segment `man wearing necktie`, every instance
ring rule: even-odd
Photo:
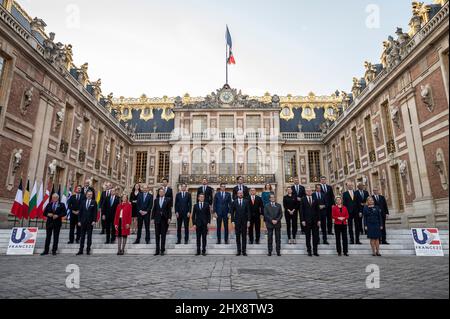
[[[174,208],[173,207],[173,203],[174,199],[173,190],[172,188],[168,186],[169,182],[170,181],[166,178],[165,177],[162,181],[162,185],[161,188],[163,188],[165,196],[170,206],[170,209]],[[159,192],[157,195],[157,198],[159,198]]]
[[[276,249],[277,255],[281,257],[281,230],[282,224],[281,226],[282,214],[283,214],[281,205],[275,202],[275,195],[271,193],[270,198],[270,203],[265,206],[264,211],[264,219],[268,233],[268,256],[272,256],[273,246],[273,235],[275,231]]]
[[[214,199],[214,206],[213,204],[214,216],[217,221],[217,244],[221,244],[221,238],[222,224],[224,228],[225,244],[229,245],[229,229],[228,222],[231,215],[231,207],[232,201],[231,194],[226,191],[226,186],[223,182],[220,186],[220,190],[215,194]]]
[[[256,243],[258,246],[260,242],[261,224],[261,218],[264,214],[264,208],[262,198],[256,195],[256,189],[252,188],[250,191],[250,198],[249,202],[250,206],[251,216],[249,232],[249,236],[250,244],[253,245],[256,239]]]
[[[389,214],[389,210],[386,199],[383,195],[380,194],[378,187],[374,187],[373,190],[373,197],[375,202],[375,206],[377,206],[380,208],[382,216],[382,227],[383,225],[382,233],[382,237],[380,241],[382,245],[390,245],[387,241],[386,226],[386,221],[388,218]]]
[[[324,197],[323,199],[325,204],[326,218],[326,223],[328,234],[329,235],[334,235],[333,233],[332,212],[332,208],[335,204],[335,198],[333,188],[329,185],[327,183],[327,178],[323,176],[322,178],[321,176],[321,187],[322,193]]]
[[[248,187],[244,185],[244,178],[241,176],[240,175],[237,179],[238,184],[233,190],[233,200],[236,200],[238,197],[238,192],[241,191],[243,192],[243,198],[245,199],[249,199],[249,191]]]
[[[99,203],[98,208],[99,206],[99,214],[102,215],[102,209],[104,206],[105,201],[111,194],[113,186],[112,185],[110,182],[108,182],[104,184],[104,189],[102,193],[101,194]],[[105,222],[102,218],[101,222],[101,226],[102,228],[101,233],[102,235],[105,234],[106,226]]]
[[[164,188],[160,188],[158,192],[158,198],[155,199],[152,211],[151,219],[155,222],[156,249],[155,256],[159,255],[164,256],[165,252],[166,237],[169,226],[172,216],[172,206],[171,204],[172,198],[166,198]]]
[[[291,187],[292,189],[293,196],[295,196],[297,200],[298,203],[300,203],[302,198],[307,195],[305,193],[305,188],[304,186],[300,184],[300,181],[298,177],[295,177],[294,180],[294,185]],[[303,225],[301,223],[300,227],[301,229],[301,233],[304,234],[305,232]]]
[[[365,190],[365,185],[362,183],[358,183],[357,187],[356,196],[358,204],[359,209],[358,220],[357,220],[361,235],[362,235],[366,232],[365,231],[363,227],[363,210],[365,206],[370,195],[369,195],[368,191]]]
[[[194,206],[193,213],[193,224],[196,229],[197,243],[197,257],[201,254],[206,257],[207,236],[208,232],[208,228],[211,222],[211,209],[209,205],[205,200],[205,194],[200,194],[198,200],[200,201]]]
[[[250,206],[248,200],[244,198],[244,194],[243,191],[238,191],[237,195],[237,199],[232,203],[231,214],[231,219],[233,224],[235,228],[237,249],[237,256],[247,256],[246,247],[247,249],[247,230],[250,225],[251,215]]]
[[[53,234],[53,243],[52,254],[55,255],[57,254],[59,239],[60,230],[62,225],[62,219],[66,214],[66,208],[64,204],[59,202],[59,194],[52,194],[51,202],[47,205],[44,211],[44,215],[47,219],[46,224],[46,236],[44,252],[40,255],[44,256],[49,254],[49,250],[51,241]]]
[[[140,244],[140,241],[142,233],[142,228],[144,225],[146,234],[145,239],[147,246],[150,242],[150,217],[153,205],[153,195],[149,193],[149,189],[148,185],[143,185],[142,192],[138,196],[137,202],[138,216],[138,220],[137,235],[136,240],[134,244]]]
[[[301,222],[305,228],[306,240],[307,252],[310,257],[314,254],[315,256],[319,256],[318,252],[319,236],[319,229],[321,225],[320,219],[320,215],[319,202],[313,198],[312,190],[311,186],[306,189],[306,196],[302,199],[301,204]],[[311,247],[311,236],[313,244]]]
[[[111,190],[110,196],[106,198],[103,204],[102,211],[102,219],[105,223],[106,240],[105,244],[114,244],[116,237],[116,232],[114,224],[115,215],[116,213],[117,207],[120,203],[120,199],[118,195],[119,189],[118,188]]]
[[[323,194],[322,191],[322,187],[319,183],[316,187],[314,194],[313,192],[313,197],[319,204],[321,227],[323,243],[325,245],[329,245],[328,241],[327,240],[327,212]]]
[[[175,204],[175,212],[177,220],[177,245],[181,245],[182,235],[182,227],[184,226],[185,233],[184,240],[185,245],[189,243],[189,224],[191,215],[192,205],[192,201],[191,194],[187,190],[187,185],[183,184],[181,187],[181,191],[176,195]]]
[[[200,194],[204,194],[205,196],[205,202],[208,203],[211,208],[212,208],[213,202],[213,196],[214,190],[208,185],[208,181],[205,177],[202,182],[202,186],[199,187],[197,191],[197,199]]]
[[[83,197],[86,197],[86,195],[88,191],[92,191],[94,195],[94,199],[95,197],[95,191],[92,187],[91,184],[91,180],[89,179],[88,178],[85,182],[84,187],[82,189],[82,193]]]
[[[81,233],[80,246],[79,251],[77,255],[83,255],[84,251],[84,245],[86,236],[87,234],[87,255],[90,255],[91,251],[92,239],[92,234],[97,218],[98,207],[93,197],[93,192],[89,191],[86,194],[86,198],[84,198],[80,205],[79,224],[78,224],[81,229]]]
[[[354,190],[354,184],[351,182],[347,182],[347,191],[343,193],[343,204],[347,209],[349,214],[348,225],[350,240],[350,244],[353,245],[356,243],[357,245],[361,245],[360,238],[361,231],[360,227],[362,226],[359,222],[360,216],[359,218],[360,209],[356,193]],[[354,241],[356,236],[356,242]]]
[[[84,197],[81,193],[81,186],[77,186],[75,189],[75,193],[71,196],[67,202],[67,208],[70,213],[70,221],[69,240],[68,244],[70,245],[74,243],[75,239],[75,228],[77,232],[76,241],[78,245],[80,242],[81,228],[78,224],[78,219],[80,212],[80,206],[83,199],[84,201]]]

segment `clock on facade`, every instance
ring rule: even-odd
[[[222,103],[227,104],[233,103],[235,98],[232,92],[228,90],[225,90],[220,94],[219,98]]]

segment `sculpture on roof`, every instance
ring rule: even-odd
[[[365,79],[366,83],[370,83],[371,82],[376,78],[377,72],[375,66],[371,63],[367,61],[365,61],[364,65],[366,70],[365,73]]]
[[[396,34],[398,38],[397,40],[399,44],[400,50],[400,56],[403,58],[407,53],[407,45],[411,40],[411,38],[408,33],[405,33],[404,34],[403,29],[398,27],[396,33]]]
[[[48,38],[43,41],[44,51],[44,59],[45,59],[51,63],[53,62],[55,54],[56,46],[55,41],[54,43],[55,37],[55,32],[54,34],[53,32],[49,34],[49,38]]]
[[[352,93],[355,98],[359,96],[360,95],[362,91],[362,87],[359,79],[355,77],[353,79]]]

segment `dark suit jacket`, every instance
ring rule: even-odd
[[[359,212],[359,210],[360,210],[358,201],[357,196],[355,191],[352,192],[354,192],[353,201],[352,199],[349,191],[347,191],[343,193],[343,204],[347,209],[349,213],[349,216],[352,217],[356,216]]]
[[[77,194],[72,195],[69,199],[67,203],[67,207],[71,212],[76,211],[80,211],[80,206],[81,202],[85,199],[83,194],[80,193],[79,196],[79,200],[77,200]]]
[[[66,209],[65,205],[61,203],[57,203],[57,206],[55,210],[53,210],[53,204],[51,201],[46,207],[43,214],[47,219],[46,225],[48,226],[61,227],[62,223],[62,218],[66,216]],[[48,216],[51,213],[58,215],[58,217],[56,220],[52,218],[48,218]]]
[[[375,205],[379,207],[381,211],[383,217],[386,217],[384,216],[389,215],[389,210],[386,199],[383,195],[378,195],[379,199],[377,202],[376,198],[374,194],[373,196],[375,203]]]
[[[320,207],[321,205],[326,206],[327,204],[325,200],[325,197],[323,193],[321,192],[320,196],[316,193],[318,192],[314,192],[312,196],[314,200],[318,201],[319,209],[321,212],[326,211],[326,207],[322,209],[320,209]]]
[[[154,222],[157,223],[166,223],[167,225],[168,221],[172,218],[171,204],[172,198],[169,198],[165,197],[164,200],[162,207],[161,208],[159,203],[160,199],[158,198],[155,199],[152,211],[151,219],[156,221]]]
[[[103,209],[104,202],[108,196],[107,195],[107,191],[103,191],[101,194],[99,204],[100,209]],[[113,190],[108,191],[110,192]],[[95,198],[94,196],[93,198]]]
[[[179,216],[187,217],[187,215],[191,213],[192,207],[192,197],[190,193],[186,192],[184,199],[182,198],[182,194],[181,192],[176,195],[175,204],[175,213],[179,213],[181,215]]]
[[[172,210],[174,198],[173,191],[171,187],[168,187],[166,192],[165,197],[169,199],[170,198],[169,202],[170,206],[170,207]],[[156,198],[159,198],[159,191],[157,191],[157,195]],[[161,186],[160,188],[162,188]]]
[[[251,216],[250,205],[248,201],[249,200],[243,199],[242,201],[242,205],[239,205],[239,200],[237,199],[232,203],[231,210],[231,221],[237,225],[245,225],[251,220]]]
[[[356,196],[359,209],[359,213],[362,213],[365,205],[369,196],[370,196],[368,192],[364,190],[363,192],[363,196],[362,197],[359,190],[356,190],[355,193]]]
[[[247,186],[243,185],[243,197],[244,199],[248,199],[249,197],[249,188]],[[233,190],[233,200],[236,200],[238,197],[239,186],[237,185]]]
[[[221,191],[217,192],[216,193],[214,197],[214,211],[218,216],[225,217],[231,212],[231,207],[232,201],[231,194],[227,192],[225,192],[225,200],[223,197]]]
[[[280,204],[276,203],[276,207],[272,207],[270,203],[264,207],[264,218],[266,225],[267,228],[280,228],[282,227],[281,223],[282,215],[282,208]],[[273,225],[272,221],[274,220],[278,221],[277,225]]]
[[[138,216],[140,216],[140,211],[144,211],[148,213],[149,214],[151,214],[152,209],[153,205],[153,195],[149,193],[147,193],[145,200],[144,202],[144,192],[143,194],[142,192],[138,194],[137,203],[137,208]]]
[[[200,194],[204,194],[205,196],[205,202],[209,204],[211,207],[213,204],[213,195],[214,189],[209,186],[206,187],[206,191],[204,193],[203,189],[203,186],[202,186],[198,188],[197,193],[197,201]]]
[[[211,218],[210,205],[206,202],[204,202],[203,207],[203,209],[200,209],[200,204],[198,203],[194,206],[192,220],[194,225],[198,227],[202,226],[206,226],[211,223]]]
[[[91,225],[92,223],[97,221],[97,215],[98,209],[96,201],[92,199],[89,207],[87,208],[86,209],[87,199],[83,199],[83,200],[80,205],[79,222],[83,225]]]
[[[306,197],[305,188],[305,187],[301,185],[299,185],[299,192],[297,193],[296,187],[294,184],[291,188],[293,192],[293,194],[297,199],[298,197],[303,198],[305,195]]]
[[[263,203],[262,198],[256,195],[255,196],[255,204],[252,203],[251,198],[251,194],[249,198],[248,202],[249,201],[251,216],[254,218],[260,218],[260,216],[264,215],[264,207]]]
[[[93,198],[97,198],[95,196],[95,192],[94,188],[90,187],[87,188],[87,189],[83,186],[81,191],[81,195],[82,193],[85,197],[87,195],[85,194],[89,191],[92,191],[93,193]]]
[[[111,203],[111,196],[107,197],[106,197],[103,203],[102,212],[102,216],[106,216],[106,220],[109,220],[114,221],[116,211],[117,207],[120,203],[120,199],[118,195],[114,197],[114,201],[115,202]]]
[[[327,208],[331,209],[332,206],[335,205],[335,198],[333,189],[330,185],[326,185],[327,190],[325,193],[321,187],[324,197],[324,201]]]
[[[313,198],[312,203],[312,205],[310,205],[307,197],[303,197],[305,198],[302,198],[300,206],[301,206],[301,222],[306,222],[307,225],[316,225],[319,220],[320,222],[320,215],[319,202]]]

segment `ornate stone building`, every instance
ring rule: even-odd
[[[155,188],[166,177],[174,187],[186,182],[193,192],[205,176],[215,188],[222,181],[233,187],[239,175],[246,177],[246,184],[261,190],[267,182],[272,184],[280,201],[286,188],[297,175],[303,184],[316,183],[321,175],[328,176],[339,193],[347,180],[364,182],[370,190],[376,185],[386,194],[393,211],[391,223],[401,227],[416,225],[436,225],[448,227],[448,100],[448,2],[442,1],[430,5],[414,2],[409,33],[399,30],[383,44],[384,48],[379,64],[366,62],[364,78],[354,77],[351,93],[336,92],[327,96],[280,96],[268,94],[261,97],[251,97],[227,85],[204,97],[192,97],[188,94],[177,97],[149,98],[144,95],[139,98],[104,96],[101,89],[101,80],[90,81],[87,63],[77,67],[73,62],[72,46],[56,42],[54,34],[45,32],[45,21],[28,16],[16,2],[0,0],[0,159],[1,163],[0,186],[0,216],[5,220],[20,178],[71,186],[90,178],[98,191],[106,180],[129,190],[135,182],[144,182]]]

